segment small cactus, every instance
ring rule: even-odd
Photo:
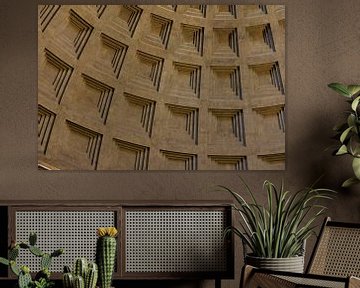
[[[63,273],[71,273],[71,268],[69,266],[65,265],[63,269]]]
[[[8,252],[8,259],[0,257],[0,263],[9,266],[12,271],[18,278],[18,284],[19,288],[40,287],[51,287],[52,282],[50,280],[50,273],[49,269],[51,264],[52,258],[59,256],[63,253],[63,249],[59,249],[50,254],[44,252],[36,246],[37,237],[35,233],[30,233],[29,240],[29,244],[23,242],[17,243],[12,239]],[[22,266],[21,268],[17,265],[16,260],[19,254],[20,249],[28,250],[29,252],[38,257],[41,257],[41,264],[40,262],[41,270],[35,275],[35,281],[33,281],[30,274],[30,270],[28,266]]]
[[[112,274],[113,274],[116,255],[116,241],[117,231],[115,227],[109,227],[103,228],[97,228],[97,235],[100,237],[97,239],[96,254],[96,259],[99,271],[99,283],[100,288],[111,288]]]
[[[29,286],[32,282],[32,280],[31,276],[29,272],[30,272],[29,268],[27,266],[23,266],[21,269],[21,271],[18,278],[18,284],[19,288],[28,288]]]
[[[71,272],[68,272],[64,273],[62,277],[63,287],[66,288],[73,288],[74,286],[74,277],[72,273]]]
[[[77,258],[74,264],[74,270],[72,274],[71,270],[69,266],[64,266],[63,280],[63,284],[64,288],[95,288],[96,286],[98,275],[98,269],[96,263],[88,262],[86,258]]]
[[[46,253],[44,253],[41,258],[41,262],[40,263],[41,269],[45,269],[45,268],[49,269],[52,261],[52,258],[50,254]]]
[[[96,263],[89,263],[85,278],[85,288],[95,288],[96,286],[97,281],[98,277],[98,267]]]
[[[85,288],[85,285],[84,280],[82,276],[77,275],[77,276],[74,277],[73,285],[75,285],[72,287],[77,288]]]
[[[78,258],[75,262],[74,270],[74,274],[77,276],[81,276],[84,280],[85,278],[86,272],[88,267],[88,263],[86,258]]]

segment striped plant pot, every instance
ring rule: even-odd
[[[286,258],[269,258],[257,257],[249,255],[245,255],[245,263],[252,266],[259,268],[280,271],[294,272],[303,273],[304,271],[304,256],[298,256]]]

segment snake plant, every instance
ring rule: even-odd
[[[232,232],[243,240],[244,245],[247,245],[255,257],[278,258],[284,258],[296,256],[302,254],[304,242],[314,231],[318,217],[324,214],[326,207],[318,204],[318,200],[325,199],[331,199],[334,191],[327,189],[322,189],[306,188],[294,193],[285,190],[283,185],[278,189],[274,184],[267,180],[263,184],[267,194],[267,201],[266,205],[261,205],[255,197],[248,185],[242,180],[245,188],[245,192],[250,197],[251,201],[247,201],[243,196],[229,188],[220,185],[220,188],[228,192],[234,197],[235,201],[233,208],[237,211],[240,216],[239,227],[228,227],[225,231],[225,235]]]

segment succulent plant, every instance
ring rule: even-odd
[[[25,266],[22,266],[20,270],[20,272],[18,276],[18,284],[19,288],[26,288],[30,286],[32,282],[32,277],[31,279],[30,271],[29,267]]]
[[[88,262],[86,258],[79,258],[75,260],[74,271],[75,276],[81,276],[84,280],[87,270]]]
[[[88,263],[87,259],[83,258],[77,258],[74,264],[74,271],[72,274],[70,267],[66,266],[64,267],[63,280],[63,288],[95,288],[97,283],[98,275],[98,269],[97,264],[92,262]]]
[[[85,288],[95,288],[98,278],[98,267],[96,263],[89,263],[85,278]]]
[[[11,271],[18,277],[18,288],[47,288],[53,286],[53,282],[50,281],[50,272],[49,270],[53,257],[57,257],[64,253],[63,249],[58,249],[50,254],[43,252],[40,248],[36,246],[37,238],[36,233],[30,233],[29,238],[29,243],[20,242],[18,243],[12,241],[8,253],[8,259],[0,257],[0,263],[5,265],[10,266]],[[16,260],[19,255],[19,250],[21,249],[27,250],[34,255],[41,258],[40,263],[41,269],[35,276],[35,280],[32,280],[29,267],[25,265],[20,267],[16,262]]]
[[[85,285],[83,277],[79,275],[77,275],[74,277],[73,284],[74,286],[72,287],[77,288],[85,288]]]
[[[41,279],[33,282],[33,288],[49,288],[54,286],[54,282],[50,282],[43,278]]]
[[[117,247],[116,237],[118,233],[116,227],[102,227],[97,229],[97,234],[99,238],[97,239],[96,254],[96,259],[99,270],[99,284],[100,288],[110,288],[111,286],[112,277],[114,269],[116,254],[116,245]]]
[[[72,288],[73,286],[74,280],[74,276],[71,272],[70,268],[67,266],[64,267],[64,272],[62,277],[63,285],[64,288]]]

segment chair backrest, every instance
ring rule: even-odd
[[[353,223],[333,222],[330,218],[326,218],[322,227],[319,237],[312,255],[307,269],[307,273],[322,275],[337,276],[353,276],[360,277],[360,223]]]

